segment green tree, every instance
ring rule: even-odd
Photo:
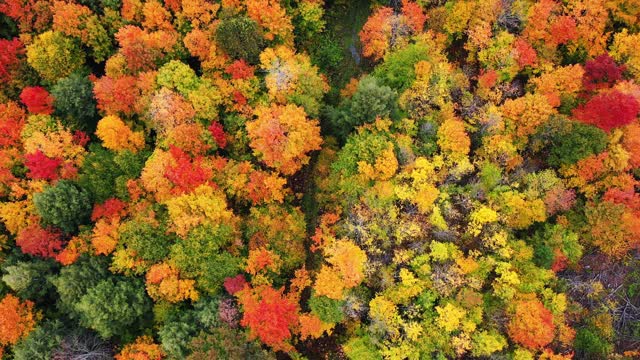
[[[336,111],[331,112],[329,116],[335,134],[344,138],[353,128],[363,124],[373,122],[377,117],[384,118],[396,115],[397,109],[396,99],[398,94],[388,86],[380,84],[376,78],[372,76],[366,76],[360,80],[356,91],[352,97],[341,104]]]
[[[58,227],[66,233],[72,233],[76,231],[78,226],[88,222],[92,208],[88,193],[69,180],[61,180],[54,186],[46,187],[43,192],[35,194],[33,200],[36,208],[44,224]]]
[[[123,224],[120,229],[119,245],[135,251],[137,257],[149,262],[154,263],[158,262],[165,258],[169,253],[170,245],[175,242],[175,236],[167,235],[166,227],[162,226],[155,226],[143,221],[132,220]]]
[[[157,84],[178,92],[185,97],[191,92],[198,88],[200,81],[193,69],[186,64],[176,60],[172,60],[160,68],[156,80]]]
[[[579,329],[576,334],[574,342],[574,346],[576,350],[576,356],[581,359],[592,360],[606,358],[613,351],[613,347],[611,343],[600,335],[598,331],[588,326],[587,328]]]
[[[85,158],[82,166],[80,170],[80,174],[78,182],[91,196],[92,200],[97,203],[101,203],[114,195],[116,179],[122,173],[114,160],[115,154],[97,144],[91,144],[89,147],[89,152]]]
[[[387,57],[383,63],[377,66],[373,74],[379,81],[381,85],[386,85],[399,92],[401,92],[408,88],[416,79],[415,64],[421,61],[429,60],[429,49],[423,44],[412,44],[401,50],[392,53]]]
[[[185,358],[188,354],[188,346],[190,341],[197,333],[199,325],[191,312],[183,311],[181,313],[177,313],[165,323],[158,332],[158,333],[163,350],[170,356],[174,358]]]
[[[323,18],[324,10],[321,3],[315,2],[301,2],[298,7],[296,16],[293,19],[294,29],[294,33],[296,40],[303,43],[307,43],[315,40],[315,37],[322,33],[325,27],[326,23]]]
[[[73,129],[81,130],[90,133],[94,133],[98,118],[98,113],[96,109],[96,104],[93,93],[93,85],[89,78],[81,72],[74,72],[74,73],[57,81],[55,85],[52,87],[51,92],[55,99],[54,106],[55,110],[55,114],[61,118],[64,125]]]
[[[539,133],[543,139],[544,146],[549,149],[549,154],[547,160],[550,165],[558,167],[565,165],[571,165],[588,156],[602,152],[607,147],[607,136],[605,132],[594,126],[575,121],[571,121],[561,118],[552,119]]]
[[[185,359],[192,360],[225,359],[244,359],[267,360],[276,360],[275,354],[262,348],[260,342],[256,341],[248,342],[246,336],[243,332],[225,325],[222,326],[212,327],[205,331],[201,331],[197,336],[191,339],[188,350],[191,354]]]
[[[104,339],[116,336],[123,339],[132,339],[145,320],[151,309],[151,301],[146,293],[143,281],[139,279],[111,278],[103,280],[87,291],[76,305],[76,309],[80,316],[80,324],[94,330]]]
[[[208,226],[201,226],[190,231],[186,239],[179,241],[170,247],[170,258],[176,265],[182,275],[188,278],[195,278],[197,288],[209,294],[217,294],[221,289],[225,278],[236,275],[240,269],[241,259],[229,253],[226,249],[235,240],[235,234],[231,227],[224,225],[214,227]]]
[[[325,296],[312,296],[309,300],[309,306],[312,312],[320,318],[323,322],[330,323],[337,323],[341,322],[344,318],[343,308],[344,302],[342,301],[331,299]]]
[[[259,63],[259,56],[265,46],[265,42],[257,23],[246,17],[236,17],[228,19],[222,20],[218,26],[216,32],[216,42],[228,55],[235,59],[244,59],[250,63],[255,64]]]
[[[55,267],[51,261],[36,259],[35,258],[30,261],[24,261],[18,262],[14,265],[5,266],[3,269],[6,274],[2,276],[2,281],[8,285],[18,296],[24,299],[29,299],[40,300],[48,293],[52,286],[47,278],[47,274],[53,272]]]
[[[147,158],[151,154],[147,151],[140,151],[136,153],[129,151],[122,151],[115,153],[104,148],[100,145],[94,143],[89,146],[89,152],[86,157],[80,170],[79,185],[89,193],[92,200],[96,203],[101,203],[115,195],[123,199],[128,199],[128,193],[126,184],[129,179],[137,178],[140,174]]]
[[[14,360],[48,360],[53,359],[54,352],[60,345],[64,338],[64,326],[59,320],[47,321],[39,325],[25,338],[16,344],[13,348],[13,355]]]
[[[83,256],[73,264],[62,268],[59,274],[50,278],[50,280],[55,287],[59,296],[57,304],[58,309],[73,319],[77,319],[80,316],[76,309],[76,305],[89,289],[94,287],[103,280],[111,275],[108,269],[109,261],[106,257],[89,257]]]
[[[383,359],[380,353],[376,350],[376,346],[373,340],[368,336],[363,337],[358,337],[352,338],[347,342],[343,346],[344,351],[348,358],[352,360],[381,360]]]

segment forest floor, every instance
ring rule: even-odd
[[[340,72],[328,76],[333,93],[337,93],[348,83],[351,78],[359,76],[371,66],[362,56],[359,35],[360,30],[370,15],[370,0],[358,0],[343,2],[339,0],[329,4],[325,11],[325,18],[327,22],[325,31],[332,34],[341,46],[344,55],[339,66]],[[316,200],[317,187],[315,183],[313,174],[317,157],[315,153],[309,164],[292,181],[295,192],[302,193],[301,206],[306,218],[308,235],[312,236],[317,225],[317,219],[319,211],[319,206]]]
[[[339,67],[340,71],[331,78],[331,86],[338,89],[342,88],[350,79],[359,75],[369,67],[367,60],[362,57],[361,50],[361,45],[359,39],[359,32],[369,17],[371,9],[370,8],[371,2],[368,0],[355,0],[351,1],[334,3],[326,9],[325,18],[327,22],[326,31],[333,33],[342,46],[344,54],[343,60]]]

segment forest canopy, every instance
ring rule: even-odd
[[[631,0],[61,0],[0,0],[0,359],[30,360],[293,359],[405,360],[432,359],[587,360],[640,358],[640,52],[640,0]]]

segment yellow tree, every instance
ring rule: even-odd
[[[192,228],[201,225],[205,225],[215,226],[221,224],[232,226],[237,222],[237,219],[231,210],[227,208],[226,198],[222,192],[206,185],[201,185],[191,193],[176,197],[166,201],[167,208],[172,225],[172,230],[178,235],[182,237],[186,236]]]
[[[135,342],[125,345],[121,352],[115,356],[115,360],[161,360],[165,355],[160,345],[154,343],[153,339],[150,336],[146,335],[137,338]]]
[[[144,147],[144,135],[140,132],[133,132],[118,116],[111,115],[100,120],[97,126],[96,135],[103,141],[103,145],[105,148],[117,151],[124,150],[129,150],[133,152],[136,152]]]

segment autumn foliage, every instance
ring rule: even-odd
[[[292,334],[292,328],[298,324],[297,306],[285,297],[283,297],[282,290],[277,290],[267,286],[257,288],[244,290],[236,294],[240,303],[244,309],[244,313],[241,323],[244,326],[248,327],[252,338],[259,338],[262,342],[276,349],[286,350],[291,349],[291,345],[287,343]]]
[[[508,326],[508,332],[510,337],[518,343],[528,348],[533,349],[543,348],[553,340],[555,328],[551,312],[544,307],[538,300],[526,300],[515,303],[515,311]]]
[[[426,16],[419,5],[414,2],[404,0],[402,3],[402,10],[400,14],[395,13],[394,9],[387,7],[381,7],[369,18],[359,34],[361,42],[363,43],[363,55],[379,61],[389,50],[406,45],[408,35],[421,32],[426,20]]]
[[[20,98],[22,102],[27,108],[30,113],[39,114],[51,114],[53,111],[53,105],[54,99],[44,88],[40,87],[26,87],[21,91]]]
[[[144,147],[144,135],[140,132],[134,132],[117,116],[112,115],[104,118],[98,123],[96,134],[102,141],[105,148],[118,151],[123,150],[127,150],[135,152]]]
[[[29,169],[28,176],[31,178],[37,180],[55,180],[59,177],[58,170],[64,160],[57,158],[50,158],[45,155],[39,150],[34,153],[25,155],[25,166]]]
[[[585,63],[585,72],[583,81],[585,89],[590,91],[604,88],[608,88],[612,86],[621,79],[625,70],[625,65],[618,66],[609,54],[603,54]]]
[[[153,339],[148,336],[142,336],[137,338],[135,342],[124,346],[121,352],[114,356],[116,360],[159,360],[165,357],[164,353],[159,345],[154,343]]]
[[[21,339],[27,336],[34,328],[38,319],[38,315],[34,310],[34,303],[28,300],[23,301],[8,293],[0,302],[0,312],[3,316],[0,316],[0,346],[12,345],[16,343]]]
[[[24,46],[19,39],[15,38],[11,40],[5,39],[0,39],[0,80],[8,82],[13,78],[20,65],[20,58],[25,52]]]
[[[307,119],[305,112],[302,108],[292,105],[281,106],[273,105],[269,107],[260,107],[255,110],[256,119],[246,124],[251,147],[256,155],[267,165],[276,169],[287,176],[296,172],[309,161],[308,152],[319,149],[322,142],[319,126],[316,121]]]
[[[623,359],[637,357],[640,218],[640,0],[422,0],[418,1],[144,0],[0,0],[0,358],[29,359],[114,358],[118,360],[298,359],[402,360],[407,359]]]
[[[54,257],[62,248],[63,244],[61,238],[61,234],[58,230],[52,229],[45,229],[37,224],[34,224],[20,231],[16,239],[16,243],[26,255],[27,254],[43,257]]]
[[[637,116],[640,111],[640,106],[637,100],[631,95],[623,93],[617,90],[612,90],[594,96],[585,104],[575,109],[573,115],[579,120],[585,123],[597,126],[605,131],[610,131],[615,128],[630,124],[637,119]]]

